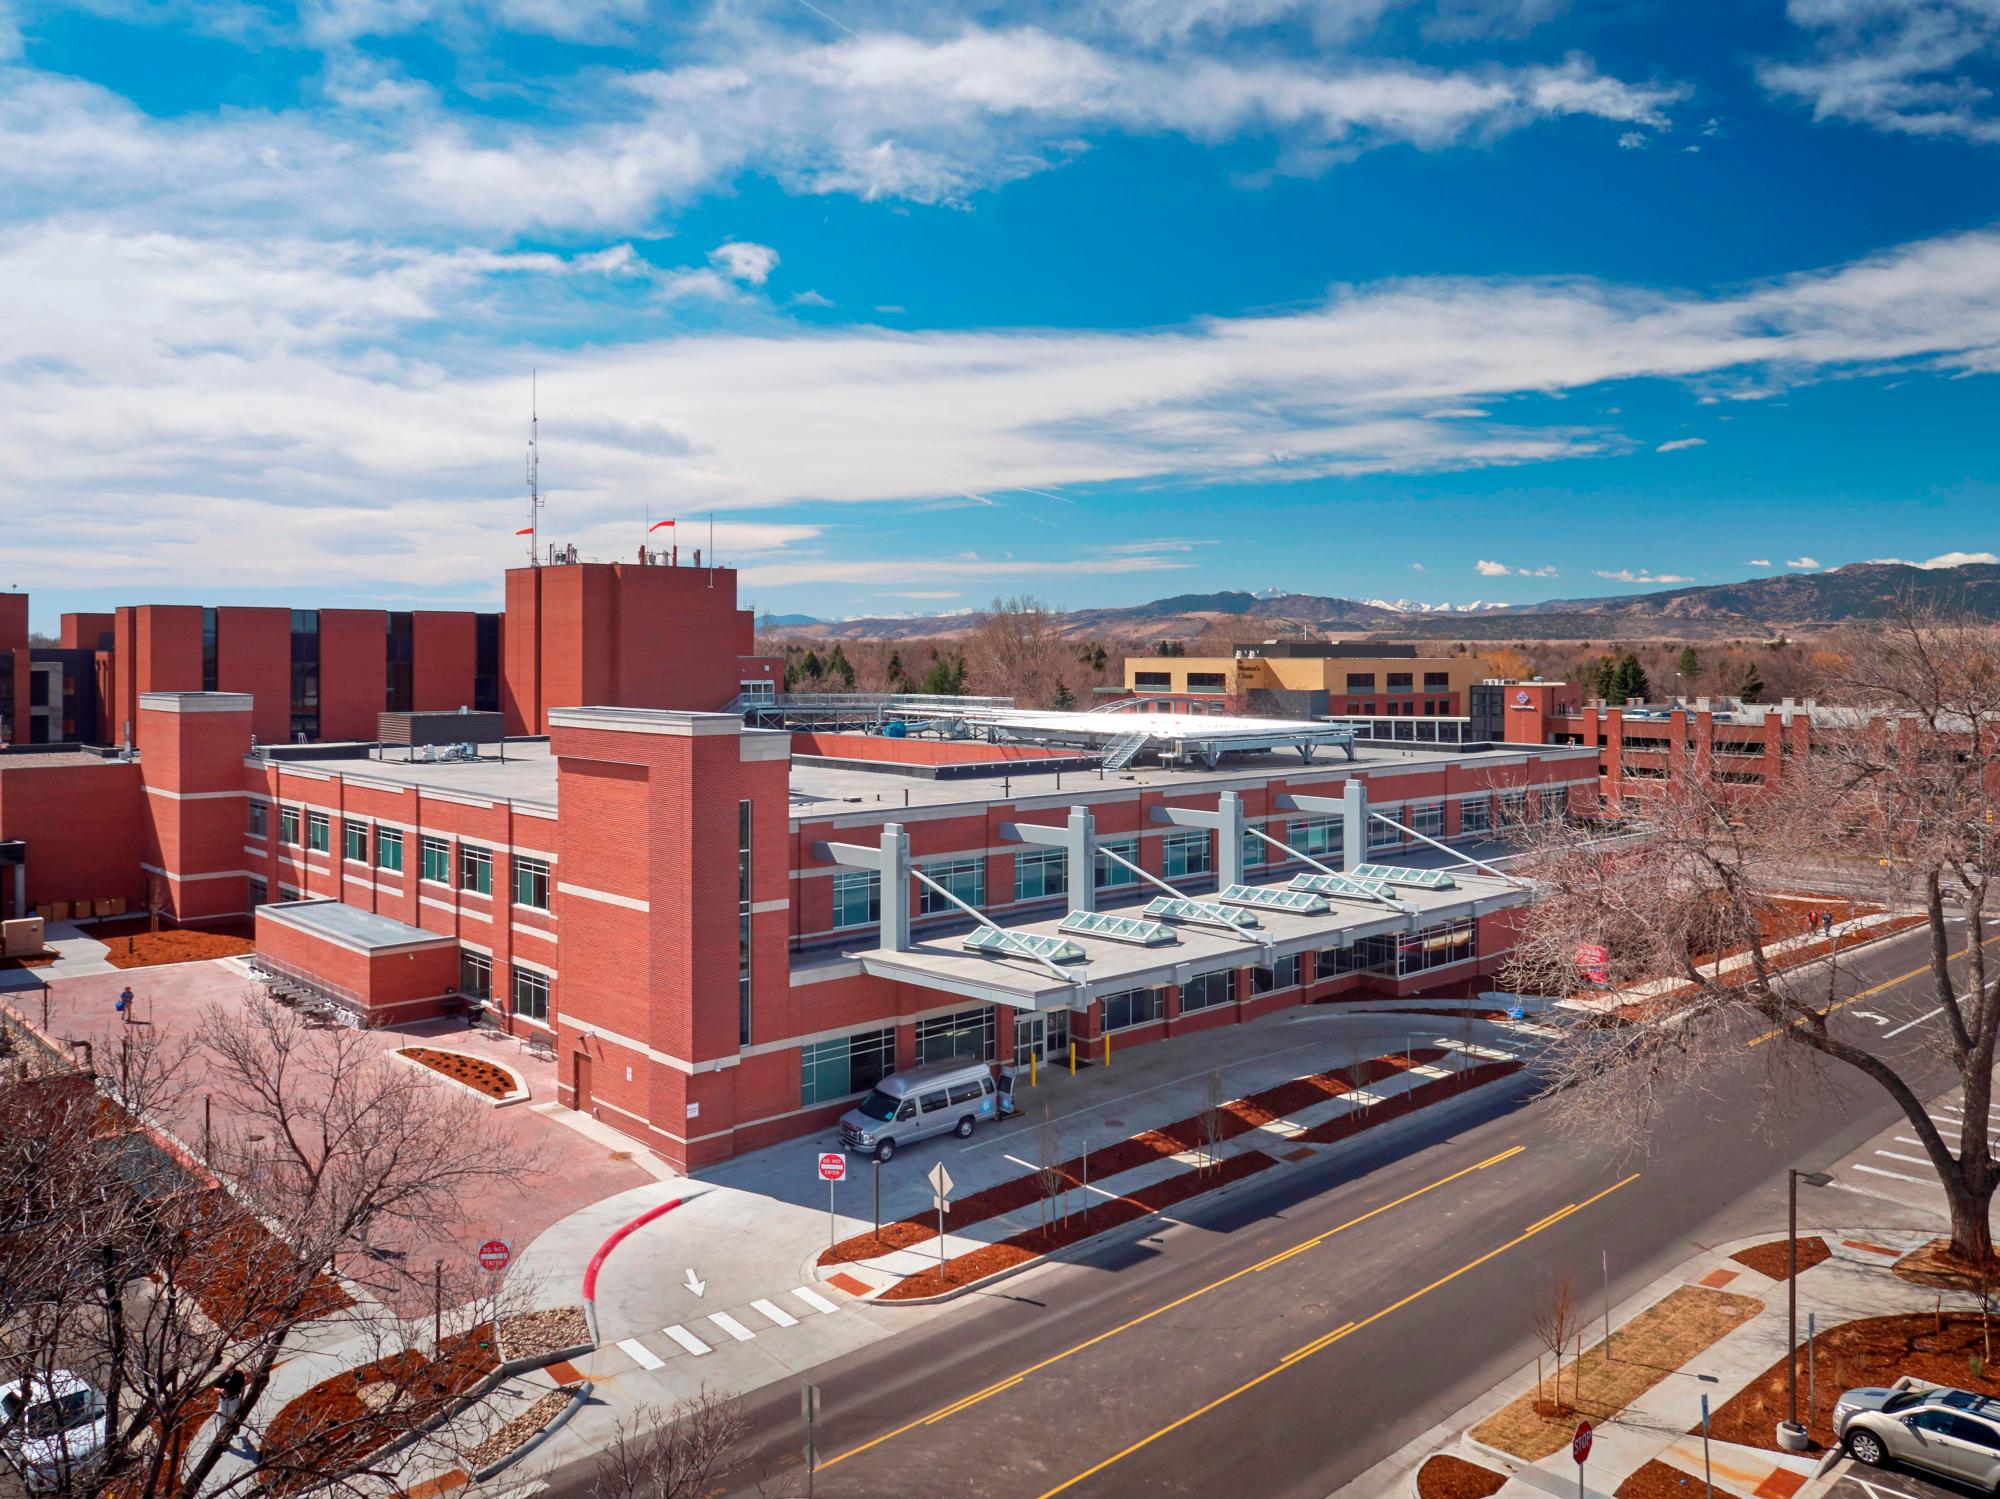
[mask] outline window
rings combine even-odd
[[[1164,989],[1153,988],[1124,991],[1102,996],[1102,1030],[1108,1032],[1159,1020],[1164,1013]]]
[[[1338,859],[1341,851],[1342,833],[1342,819],[1337,816],[1322,816],[1295,820],[1288,825],[1285,842],[1293,849],[1316,859]]]
[[[443,838],[427,836],[420,838],[421,878],[426,881],[441,883],[447,882],[449,877],[449,841]]]
[[[1490,830],[1492,823],[1492,804],[1485,796],[1466,798],[1460,804],[1460,835],[1482,834]]]
[[[1067,892],[1067,851],[1059,848],[1040,848],[1015,854],[1015,900],[1023,901],[1063,895]]]
[[[922,866],[924,874],[962,901],[975,908],[982,908],[985,897],[985,865],[981,857],[937,862]],[[919,882],[918,915],[930,915],[945,912],[956,912],[958,908],[929,885]]]
[[[491,999],[492,962],[488,956],[462,948],[459,975],[459,990],[469,997],[483,1001]]]
[[[501,616],[495,613],[480,613],[475,616],[475,669],[473,681],[473,708],[477,711],[500,711],[499,691]]]
[[[833,925],[836,930],[878,923],[881,917],[880,878],[878,872],[867,870],[849,870],[835,874],[832,879],[833,901]]]
[[[776,682],[769,678],[739,680],[739,696],[746,706],[758,704],[773,705],[776,701]]]
[[[217,609],[205,606],[202,611],[202,691],[209,693],[217,692],[219,677],[218,646],[218,624]]]
[[[1188,830],[1167,834],[1162,841],[1163,872],[1166,878],[1173,879],[1209,873],[1213,869],[1211,837],[1206,830]]]
[[[739,890],[738,963],[739,1046],[747,1046],[751,1043],[752,881],[752,804],[748,799],[739,801],[738,832],[738,884]]]
[[[978,1081],[969,1081],[949,1087],[949,1101],[953,1106],[979,1102],[985,1091]]]
[[[1401,673],[1390,672],[1386,676],[1386,691],[1392,693],[1407,693],[1413,691],[1413,675],[1407,672]]]
[[[1396,827],[1371,815],[1369,823],[1367,846],[1370,850],[1395,846],[1403,840],[1403,833]]]
[[[1372,693],[1375,689],[1375,673],[1348,673],[1346,677],[1346,691],[1350,693]]]
[[[1450,687],[1450,678],[1448,672],[1425,672],[1423,680],[1424,689],[1428,691],[1448,691]]]
[[[291,614],[290,659],[290,730],[294,740],[311,741],[319,739],[319,682],[320,660],[319,615],[317,611],[293,610]]]
[[[513,862],[513,899],[516,904],[544,911],[549,909],[549,864],[544,860],[517,855]]]
[[[894,1058],[894,1028],[886,1028],[804,1045],[801,1049],[801,1105],[830,1102],[869,1090],[892,1070]]]
[[[1135,690],[1150,691],[1171,691],[1171,675],[1166,672],[1135,672],[1133,676],[1133,686]]]
[[[298,845],[301,840],[300,814],[296,808],[280,808],[280,842],[287,845]]]
[[[1519,825],[1526,821],[1526,792],[1517,790],[1502,793],[1499,798],[1498,816],[1503,825]]]
[[[375,863],[378,868],[388,872],[401,873],[404,867],[404,853],[403,834],[401,830],[377,826],[375,841]]]
[[[309,850],[325,853],[330,851],[330,819],[327,813],[319,811],[312,811],[307,814],[306,845]]]
[[[1415,932],[1362,938],[1343,952],[1340,968],[1344,972],[1362,971],[1404,977],[1477,957],[1477,931],[1474,919],[1464,918]]]
[[[459,872],[458,885],[460,889],[482,895],[491,896],[493,861],[491,851],[481,847],[461,844],[459,854]]]
[[[1441,837],[1444,831],[1444,805],[1442,801],[1433,801],[1410,806],[1407,823],[1415,832],[1435,838]]]
[[[413,615],[407,612],[389,612],[386,617],[385,663],[386,673],[384,706],[390,712],[408,712],[413,705],[414,647]]]
[[[1269,968],[1261,966],[1252,969],[1252,994],[1264,994],[1298,986],[1301,981],[1301,959],[1297,954],[1277,959]]]
[[[518,1017],[545,1024],[548,1020],[550,984],[546,975],[516,966],[513,971],[512,986],[512,1012]]]
[[[994,1055],[995,1035],[994,1012],[989,1005],[921,1019],[916,1024],[916,1058],[918,1065],[964,1058],[976,1060],[991,1060]]]
[[[253,800],[247,804],[247,835],[258,839],[267,836],[269,803]]]
[[[343,855],[346,860],[365,863],[368,855],[368,824],[354,819],[343,819]]]
[[[1224,970],[1196,977],[1181,989],[1181,1012],[1187,1013],[1235,1001],[1236,970]]]
[[[1108,850],[1136,865],[1139,861],[1139,839],[1135,836],[1123,837],[1099,840],[1099,849],[1095,861],[1095,883],[1099,890],[1131,886],[1139,884],[1139,875],[1135,871],[1104,856]]]
[[[1318,951],[1315,956],[1315,980],[1323,980],[1332,978],[1343,972],[1352,971],[1342,962],[1344,949],[1331,948]]]
[[[265,879],[250,877],[247,881],[247,903],[252,910],[268,901],[268,887]]]
[[[1187,690],[1191,693],[1222,693],[1226,692],[1227,678],[1225,673],[1191,672],[1187,676]]]
[[[1256,834],[1245,828],[1241,838],[1241,864],[1247,869],[1262,865],[1266,860],[1266,850],[1268,845]]]

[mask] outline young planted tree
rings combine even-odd
[[[1530,1329],[1540,1347],[1550,1355],[1555,1390],[1553,1403],[1555,1415],[1563,1412],[1560,1366],[1565,1349],[1580,1329],[1583,1315],[1578,1298],[1573,1276],[1565,1272],[1552,1277],[1530,1309]],[[1543,1396],[1538,1358],[1538,1404]]]
[[[1044,1102],[1034,1136],[1035,1173],[1041,1207],[1042,1228],[1046,1232],[1053,1230],[1057,1218],[1056,1199],[1061,1194],[1066,1208],[1069,1178],[1063,1168],[1065,1148],[1061,1124],[1054,1118],[1049,1104]]]
[[[1203,1078],[1202,1102],[1197,1115],[1197,1125],[1203,1148],[1202,1171],[1211,1171],[1219,1165],[1219,1149],[1227,1116],[1225,1107],[1226,1095],[1222,1073],[1218,1070],[1210,1070]]]
[[[1507,987],[1554,994],[1577,988],[1579,945],[1606,947],[1612,988],[1663,978],[1680,981],[1636,1026],[1570,1026],[1549,1056],[1555,1105],[1578,1123],[1637,1140],[1668,1106],[1700,1096],[1726,1067],[1759,1068],[1775,1108],[1825,1066],[1853,1068],[1893,1098],[1946,1193],[1953,1255],[1975,1266],[1992,1257],[1991,1202],[2000,1179],[1989,1128],[1996,1040],[2000,1040],[2000,976],[1989,966],[1987,921],[2000,844],[1986,818],[2000,788],[2000,631],[1990,624],[1907,612],[1875,634],[1831,654],[1838,670],[1817,686],[1821,699],[1862,711],[1811,726],[1811,745],[1786,756],[1776,784],[1759,786],[1698,760],[1645,803],[1649,834],[1643,847],[1601,847],[1576,827],[1541,822],[1522,830],[1539,899],[1524,911]],[[1837,1005],[1855,986],[1842,956],[1788,968],[1778,944],[1800,933],[1802,908],[1827,889],[1878,905],[1922,910],[1929,940],[1930,1051],[1914,1064],[1879,1050]],[[1935,1060],[1945,1061],[1964,1089],[1964,1122],[1948,1135],[1924,1105]]]

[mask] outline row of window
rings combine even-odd
[[[299,808],[279,807],[279,843],[329,853],[331,845],[331,817],[326,811],[308,810],[302,820]],[[539,910],[551,910],[551,868],[547,860],[518,854],[512,861],[514,903]],[[462,843],[458,848],[456,887],[470,893],[491,896],[493,881],[493,852],[488,848]],[[420,879],[437,883],[452,883],[451,843],[447,838],[426,835],[419,838]],[[373,866],[391,873],[401,873],[405,866],[403,830],[379,825],[372,829]],[[343,819],[343,857],[350,862],[370,863],[371,829],[367,821]],[[267,836],[270,804],[252,799],[248,805],[248,833],[253,838]]]
[[[550,982],[547,975],[516,965],[511,969],[510,1010],[514,1015],[546,1025],[549,1021]],[[459,988],[464,995],[483,1002],[490,1002],[492,995],[492,959],[486,955],[461,949]]]

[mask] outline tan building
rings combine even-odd
[[[1457,716],[1465,714],[1469,687],[1492,674],[1484,662],[1475,656],[1421,656],[1414,646],[1366,642],[1286,640],[1235,645],[1228,657],[1129,657],[1125,663],[1125,690],[1136,695],[1163,693],[1213,699],[1228,711],[1289,717],[1357,714],[1411,716]]]

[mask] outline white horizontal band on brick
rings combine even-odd
[[[207,872],[196,874],[183,874],[169,871],[143,862],[140,866],[143,873],[160,876],[176,884],[235,878],[252,878],[250,871],[238,869]]]
[[[560,1023],[584,1032],[588,1038],[600,1039],[644,1057],[648,1060],[687,1074],[719,1070],[738,1065],[744,1053],[732,1054],[697,1064],[658,1050],[644,1043],[572,1014],[558,1011],[554,1018]]]
[[[750,908],[751,914],[763,914],[790,910],[790,900],[782,898],[753,903]]]
[[[145,790],[150,795],[173,801],[204,801],[246,798],[248,793],[242,790],[227,790],[200,792],[178,792],[147,784]]]
[[[551,728],[565,727],[593,731],[633,733],[674,737],[706,737],[743,733],[742,720],[735,715],[677,710],[606,707],[575,707],[551,710],[547,716]]]
[[[563,894],[639,912],[650,912],[650,903],[644,900],[564,882],[558,881],[555,888]]]
[[[510,930],[515,934],[532,936],[553,943],[558,941],[557,934],[517,923],[510,926]]]

